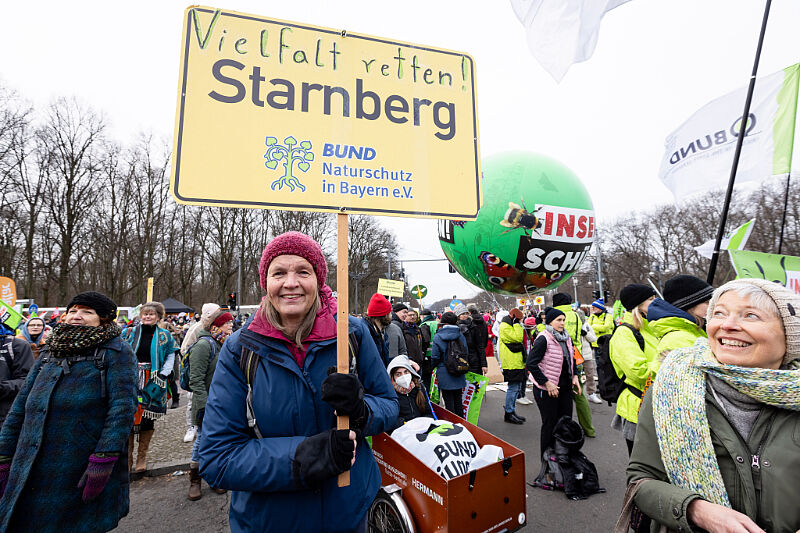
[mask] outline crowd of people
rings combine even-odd
[[[627,444],[629,485],[617,530],[798,531],[800,518],[794,491],[779,488],[798,472],[800,414],[800,298],[786,288],[763,280],[736,280],[716,289],[695,276],[677,275],[666,282],[662,297],[649,285],[630,283],[619,292],[620,313],[599,298],[587,307],[574,304],[569,293],[556,293],[546,309],[481,310],[473,303],[439,313],[391,302],[381,294],[373,294],[364,317],[349,316],[350,373],[331,372],[336,365],[336,301],[325,281],[329,270],[320,245],[304,233],[288,232],[269,241],[259,261],[259,281],[265,295],[253,316],[238,316],[214,303],[204,303],[200,315],[167,315],[160,302],[143,303],[135,320],[119,319],[116,304],[100,292],[77,293],[57,320],[31,316],[14,332],[4,326],[0,367],[0,531],[80,531],[110,531],[128,511],[129,473],[147,470],[147,453],[159,418],[180,405],[178,385],[188,393],[185,442],[192,442],[188,500],[201,499],[203,478],[215,492],[232,491],[229,520],[232,531],[367,531],[366,514],[382,480],[366,438],[394,429],[415,418],[435,414],[430,394],[435,385],[446,410],[464,419],[465,373],[487,374],[490,360],[497,360],[506,386],[502,420],[517,427],[527,422],[515,405],[536,403],[540,416],[540,454],[553,445],[556,423],[574,413],[586,437],[596,437],[589,403],[615,403],[612,426]],[[349,430],[337,429],[336,416],[349,416]],[[340,488],[336,477],[349,470],[351,484]]]

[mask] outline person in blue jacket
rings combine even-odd
[[[273,239],[264,249],[259,267],[260,284],[267,293],[253,317],[238,331],[234,332],[222,347],[203,416],[203,437],[199,452],[200,474],[211,485],[232,491],[228,521],[233,532],[262,531],[366,532],[366,513],[382,483],[379,469],[364,437],[388,430],[399,414],[395,391],[364,321],[351,316],[348,329],[356,341],[355,374],[336,374],[336,302],[326,282],[327,266],[320,245],[304,233],[288,232]],[[349,416],[351,430],[336,430],[336,414]],[[350,486],[337,487],[337,475],[350,470]]]
[[[466,339],[457,324],[457,316],[452,312],[447,311],[443,314],[440,322],[442,326],[433,339],[431,362],[432,367],[436,368],[436,378],[446,409],[464,419],[464,414],[462,398],[463,390],[466,385],[465,375],[454,375],[447,371],[445,363],[449,341],[459,339],[463,347],[464,353],[468,353]]]

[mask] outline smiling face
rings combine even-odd
[[[786,350],[786,340],[782,322],[777,314],[777,310],[767,310],[754,306],[749,296],[741,296],[732,290],[721,295],[708,322],[707,331],[711,350],[721,363],[756,368],[779,369]]]
[[[143,325],[151,326],[156,324],[159,319],[158,313],[154,310],[149,308],[142,311],[140,315],[140,320]]]
[[[273,259],[269,266],[267,273],[267,294],[270,302],[281,318],[284,323],[302,321],[315,302],[318,287],[317,279],[312,266],[307,260],[299,256],[291,255],[281,255]]]

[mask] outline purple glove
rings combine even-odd
[[[4,463],[0,465],[0,497],[2,497],[6,489],[9,477],[11,463]]]
[[[79,482],[76,488],[84,488],[82,496],[83,501],[87,502],[95,498],[102,492],[108,481],[118,457],[117,456],[99,457],[93,454],[91,454],[87,468]]]

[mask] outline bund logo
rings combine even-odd
[[[280,164],[284,174],[271,183],[271,190],[280,190],[286,185],[292,193],[296,188],[303,192],[307,189],[293,174],[294,167],[305,173],[310,167],[310,162],[314,160],[314,155],[311,150],[312,146],[310,141],[303,141],[298,144],[297,140],[291,136],[284,139],[284,145],[279,144],[276,137],[267,136],[265,142],[267,150],[264,155],[266,167],[271,170],[276,170]]]

